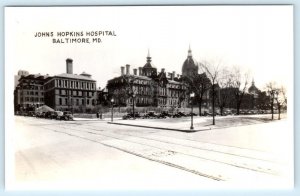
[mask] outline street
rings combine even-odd
[[[230,187],[243,188],[283,188],[291,186],[293,182],[293,130],[287,127],[287,119],[265,123],[214,129],[190,133],[148,128],[132,127],[107,123],[105,120],[83,121],[62,121],[16,116],[15,121],[14,141],[15,161],[15,186],[21,188],[57,187],[61,189],[75,188],[102,189],[194,189]]]

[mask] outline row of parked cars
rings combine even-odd
[[[171,114],[165,111],[161,112],[162,113],[157,113],[154,111],[150,111],[143,114],[141,114],[137,112],[133,115],[133,113],[128,113],[125,115],[123,117],[124,120],[129,119],[135,118],[150,119],[169,118],[177,118],[191,116],[191,115],[195,116],[198,114],[194,113],[186,113],[181,111],[176,113]],[[266,114],[271,112],[260,110],[240,110],[240,114],[243,115],[262,114]],[[236,111],[226,110],[224,110],[222,116],[232,115],[236,115]],[[202,112],[202,116],[212,116],[212,113],[207,111]],[[221,115],[220,113],[216,111],[214,116]]]
[[[73,116],[71,112],[67,111],[61,112],[63,111],[48,111],[46,112],[39,112],[35,113],[35,116],[39,118],[55,119],[58,120],[73,120]]]
[[[141,114],[137,112],[133,113],[128,113],[122,117],[124,120],[129,119],[135,118],[150,119],[168,118],[177,118],[191,116],[191,115],[196,116],[196,114],[194,113],[190,113],[186,114],[185,112],[178,112],[173,114],[167,113],[169,112],[164,111],[160,113],[156,113],[155,111],[148,111],[147,113]]]

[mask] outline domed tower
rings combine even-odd
[[[189,77],[195,74],[198,74],[198,67],[196,62],[193,58],[192,56],[192,52],[190,46],[189,47],[187,59],[184,62],[182,68],[182,76],[186,76]]]
[[[257,94],[258,96],[259,90],[255,85],[254,79],[252,79],[252,85],[249,87],[248,92],[249,94],[253,94],[256,98]]]
[[[142,70],[144,76],[148,76],[150,77],[151,75],[155,75],[157,74],[157,70],[155,66],[152,63],[152,62],[151,58],[150,53],[148,48],[147,62],[144,66],[143,68],[143,72]]]

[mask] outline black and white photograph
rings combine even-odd
[[[194,5],[190,6],[95,6],[5,7],[5,187],[9,190],[158,190],[249,189],[253,190],[270,189],[292,189],[294,185],[294,99],[294,62],[293,5]]]

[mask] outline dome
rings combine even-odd
[[[192,55],[191,51],[192,52],[190,48],[189,47],[187,59],[184,62],[182,68],[182,75],[184,76],[188,76],[192,75],[196,73],[197,75],[198,71],[198,67],[197,62],[193,59]]]
[[[249,87],[248,92],[252,94],[257,94],[259,91],[259,89],[255,86],[254,79],[252,81],[252,85]]]
[[[151,58],[150,53],[148,48],[148,50],[147,61],[145,65],[143,67],[142,71],[144,76],[148,76],[148,77],[152,75],[156,75],[157,71],[156,67],[153,65],[151,61],[152,61]]]
[[[143,69],[144,68],[157,68],[152,64],[154,63],[148,62],[144,65]]]
[[[248,92],[250,93],[254,93],[258,92],[258,88],[257,87],[252,85],[253,86],[249,87]]]

